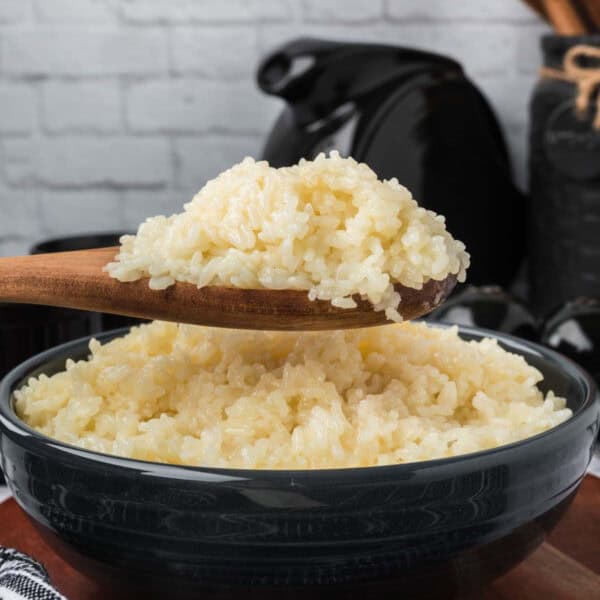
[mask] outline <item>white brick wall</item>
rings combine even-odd
[[[232,165],[249,155],[258,156],[261,150],[261,142],[258,136],[213,136],[179,138],[175,145],[175,153],[177,169],[177,181],[182,190],[186,190],[192,194],[200,188],[205,181],[213,177],[221,171],[225,165]]]
[[[35,4],[36,12],[40,22],[61,24],[70,23],[111,23],[115,22],[117,14],[114,8],[114,3],[101,0],[34,0]]]
[[[122,130],[121,94],[118,82],[94,81],[63,81],[49,80],[42,85],[42,119],[44,131],[53,134],[61,134],[71,132],[79,132],[83,134],[108,133],[116,133]]]
[[[36,112],[34,88],[24,83],[3,82],[0,85],[0,132],[7,135],[14,134],[28,134],[33,132],[36,127]]]
[[[378,41],[434,50],[456,57],[490,98],[506,131],[520,184],[524,182],[527,102],[539,63],[538,37],[548,29],[518,0],[0,0],[0,255],[23,252],[37,239],[86,231],[134,228],[147,215],[177,211],[207,179],[247,154],[259,155],[265,135],[282,105],[258,92],[252,79],[260,56],[276,45],[300,35],[350,40]]]
[[[163,186],[168,184],[171,179],[171,167],[170,146],[168,140],[156,137],[148,138],[129,136],[107,137],[88,137],[63,136],[45,138],[39,142],[38,160],[35,168],[38,181],[48,186],[75,187],[98,186],[112,187],[117,186],[130,187]]]
[[[247,79],[251,73],[249,66],[257,63],[259,58],[258,47],[258,34],[257,29],[251,26],[238,24],[225,27],[206,25],[195,27],[175,27],[171,29],[171,68],[177,74],[191,75],[208,78],[225,80],[243,78]]]
[[[165,31],[116,31],[68,26],[70,27],[42,26],[21,30],[7,31],[2,34],[0,50],[2,59],[0,65],[3,73],[15,77],[29,76],[52,77],[70,76],[75,77],[87,77],[109,75],[163,75],[167,69],[167,37]]]
[[[132,84],[127,91],[126,106],[127,120],[134,132],[204,133],[214,131],[225,132],[229,134],[242,133],[262,133],[267,131],[273,117],[274,100],[264,96],[258,92],[250,81],[242,82],[230,82],[179,78],[161,80]]]
[[[75,191],[67,190],[43,190],[40,195],[40,218],[43,224],[43,235],[48,237],[106,230],[111,230],[124,219],[120,194],[117,190],[108,190],[96,189],[94,190],[79,190]]]
[[[293,15],[293,5],[296,0],[123,0],[122,14],[127,21],[146,23],[189,23],[187,22],[222,24],[264,22],[271,22],[290,19]]]
[[[361,0],[328,1],[314,0],[302,0],[302,5],[303,11],[306,21],[311,22],[320,22],[329,23],[330,21],[347,23],[377,21],[381,19],[382,11],[382,0],[371,0],[367,1]]]
[[[31,15],[31,3],[27,0],[2,0],[0,3],[0,23],[5,24],[21,23],[28,20]]]

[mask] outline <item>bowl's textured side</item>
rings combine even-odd
[[[587,382],[538,356],[526,357],[545,373],[549,384],[567,397],[577,416],[552,431],[522,443],[453,459],[364,469],[264,472],[175,467],[104,457],[55,443],[29,431],[14,417],[6,388],[18,385],[24,374],[41,369],[53,371],[64,356],[84,353],[84,344],[43,359],[12,376],[0,397],[1,448],[7,480],[17,500],[58,550],[85,570],[123,575],[131,582],[157,579],[203,586],[262,586],[266,588],[323,585],[331,589],[346,586],[376,585],[380,590],[419,590],[419,596],[442,588],[447,595],[482,583],[511,567],[536,546],[566,507],[585,473],[598,425],[598,406],[590,397],[593,391]]]
[[[219,479],[171,480],[133,469],[93,468],[80,459],[48,452],[42,454],[4,435],[2,445],[7,478],[21,506],[39,523],[56,534],[76,551],[108,565],[133,573],[162,574],[205,583],[270,584],[326,584],[410,574],[425,564],[451,560],[462,567],[461,578],[477,570],[470,552],[498,541],[529,524],[506,549],[518,560],[535,537],[539,543],[548,525],[545,518],[574,492],[587,465],[587,451],[582,435],[561,447],[549,444],[535,452],[526,451],[492,465],[473,458],[468,466],[460,463],[394,475],[393,470],[381,469],[355,477],[338,474],[312,481],[308,478],[283,476],[276,479]]]

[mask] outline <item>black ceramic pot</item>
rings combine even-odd
[[[23,424],[15,415],[10,394],[30,376],[63,370],[65,359],[85,357],[88,340],[67,344],[25,362],[6,378],[0,389],[0,441],[8,484],[21,505],[50,544],[77,568],[114,588],[131,585],[138,591],[126,591],[124,597],[176,597],[204,590],[216,597],[272,598],[325,597],[399,598],[452,597],[487,583],[519,562],[541,542],[572,499],[589,463],[600,411],[592,380],[572,362],[545,348],[497,334],[501,345],[522,355],[544,374],[543,389],[551,388],[567,398],[575,416],[551,431],[503,447],[453,458],[382,467],[301,471],[268,471],[172,466],[102,455],[48,439]],[[462,334],[466,339],[480,339],[484,332],[463,327]]]
[[[104,248],[118,245],[120,237],[127,232],[108,232],[106,233],[95,233],[50,239],[36,244],[31,248],[31,254],[53,253],[60,252],[82,250],[94,248]]]
[[[285,105],[267,138],[262,157],[278,168],[334,149],[369,165],[381,179],[396,178],[411,191],[420,204],[445,216],[449,231],[466,244],[472,258],[468,280],[477,285],[497,283],[506,286],[512,281],[525,255],[525,199],[513,184],[507,151],[499,125],[488,102],[455,61],[447,57],[410,48],[301,38],[290,41],[265,57],[257,71],[257,83],[263,92],[283,99]]]

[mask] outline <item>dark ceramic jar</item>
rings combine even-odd
[[[262,156],[274,166],[288,166],[303,158],[314,158],[318,153],[334,150],[368,164],[383,179],[396,178],[411,191],[420,204],[445,216],[451,233],[466,244],[472,258],[468,280],[478,285],[498,283],[506,286],[512,281],[525,255],[525,199],[513,183],[508,155],[500,128],[491,108],[482,93],[468,78],[459,64],[447,57],[409,48],[376,44],[353,43],[304,38],[293,40],[266,56],[257,71],[257,83],[264,92],[281,98],[286,105],[267,138]]]
[[[537,309],[546,314],[569,299],[581,296],[600,296],[600,236],[598,232],[600,221],[600,119],[597,113],[597,103],[592,95],[585,111],[576,111],[576,104],[580,91],[576,82],[564,80],[565,70],[569,66],[568,53],[577,51],[576,65],[600,73],[600,60],[586,58],[585,51],[575,47],[600,48],[600,35],[580,36],[561,36],[549,35],[542,39],[544,67],[543,74],[535,88],[530,107],[530,177],[531,199],[530,228],[531,239],[530,258],[530,277],[532,300]]]
[[[66,358],[84,358],[88,340],[71,343],[35,357],[13,371],[0,386],[0,443],[7,480],[16,498],[49,543],[73,565],[103,583],[105,591],[134,587],[123,598],[178,598],[182,596],[232,598],[399,598],[456,598],[498,576],[519,562],[543,540],[574,496],[589,463],[593,442],[598,430],[599,408],[592,380],[572,362],[546,348],[494,333],[461,327],[461,335],[468,340],[494,335],[502,346],[525,357],[545,378],[541,386],[565,397],[574,417],[553,429],[517,443],[452,458],[370,468],[271,471],[174,466],[113,457],[80,449],[48,438],[27,427],[13,412],[12,391],[32,375],[62,371]]]
[[[99,323],[84,312],[51,307],[17,304],[0,304],[0,379],[6,375],[11,369],[28,358],[42,351],[70,340],[76,339],[97,332]]]

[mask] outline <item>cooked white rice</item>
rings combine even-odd
[[[245,288],[294,289],[307,290],[311,299],[329,300],[337,307],[350,308],[357,306],[351,296],[356,293],[369,300],[377,310],[385,310],[389,319],[402,320],[397,310],[400,299],[393,286],[394,282],[419,290],[428,279],[442,280],[453,273],[463,282],[469,258],[462,243],[454,240],[446,229],[443,217],[419,207],[407,189],[396,180],[380,181],[368,166],[332,152],[329,158],[322,154],[313,161],[303,160],[293,167],[276,169],[248,158],[207,183],[180,214],[150,218],[140,226],[136,236],[124,236],[117,260],[106,267],[110,275],[126,283],[148,276],[151,289],[165,289],[179,280],[200,286],[217,285]]]
[[[453,456],[506,444],[547,430],[572,416],[564,400],[549,392],[545,397],[536,385],[543,377],[521,357],[506,352],[493,341],[465,342],[458,337],[456,329],[444,330],[411,323],[361,330],[331,332],[327,334],[256,332],[215,329],[157,322],[134,329],[129,335],[103,345],[92,341],[90,360],[67,363],[66,372],[32,379],[16,395],[16,411],[26,423],[52,438],[104,453],[175,464],[257,468],[315,468],[381,465]]]

